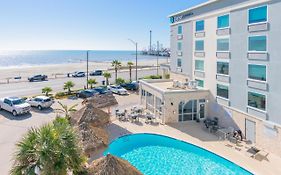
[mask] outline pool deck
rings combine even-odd
[[[139,122],[133,123],[128,121],[126,122],[120,121],[113,117],[112,118],[112,122],[107,128],[110,134],[110,139],[111,141],[123,135],[139,133],[151,133],[163,135],[178,139],[198,146],[210,151],[223,157],[233,162],[251,172],[258,175],[274,175],[281,174],[281,168],[280,166],[281,158],[270,153],[266,158],[266,160],[259,161],[250,157],[243,149],[239,150],[235,149],[235,147],[229,147],[230,143],[229,141],[220,141],[217,136],[208,132],[203,129],[204,128],[201,123],[192,122],[184,123],[180,123],[168,125],[154,124],[146,124],[143,118]]]

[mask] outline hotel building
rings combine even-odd
[[[281,78],[281,37],[281,0],[211,0],[199,5],[170,15],[171,46],[171,58],[170,65],[162,65],[163,72],[170,74],[170,80],[141,80],[141,102],[165,123],[201,121],[207,118],[219,117],[219,126],[228,127],[233,127],[241,130],[246,138],[260,147],[271,151],[281,156]]]

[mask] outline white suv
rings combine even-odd
[[[112,92],[113,93],[120,95],[128,95],[128,91],[119,85],[110,85],[109,87],[108,85],[108,90]]]
[[[36,107],[40,110],[42,110],[44,108],[50,108],[51,106],[54,102],[55,101],[51,100],[51,98],[44,96],[38,96],[34,98],[32,98],[27,100],[27,104],[28,102],[32,107]]]
[[[8,98],[1,99],[0,102],[0,109],[3,109],[7,111],[12,113],[14,117],[15,116],[23,114],[28,113],[29,113],[31,109],[31,106],[22,99],[17,97],[6,97]]]

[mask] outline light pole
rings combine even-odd
[[[137,72],[138,66],[138,43],[130,39],[127,39],[130,41],[135,45],[136,49],[136,54],[135,52],[136,56],[135,59],[136,71],[135,69],[136,73],[135,72],[136,80],[137,82],[138,78]]]
[[[86,82],[87,80],[86,85],[87,89],[88,89],[88,85],[89,73],[89,49],[87,52],[87,67],[86,78],[87,76]]]
[[[159,74],[159,41],[157,41],[157,77]]]

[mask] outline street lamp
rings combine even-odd
[[[135,77],[136,75],[136,82],[138,79],[137,73],[138,65],[138,59],[137,61],[138,57],[138,43],[130,39],[127,39],[132,42],[130,43],[133,43],[135,45],[136,49],[136,56],[135,60],[136,64],[135,62],[136,66],[136,72]]]
[[[87,80],[86,84],[88,90],[88,86],[89,72],[89,49],[87,52],[87,70],[86,75],[87,77],[86,82]]]

